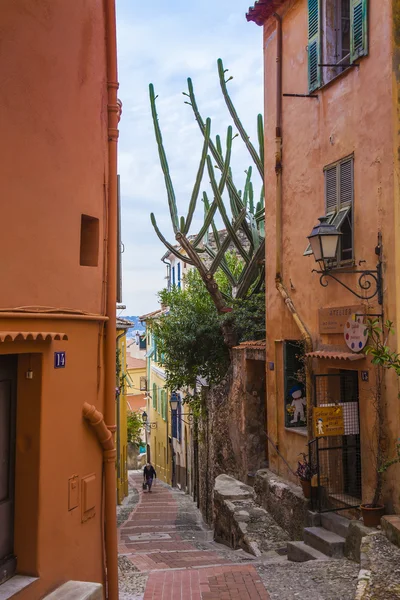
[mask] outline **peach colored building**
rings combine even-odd
[[[2,83],[0,91],[1,152],[0,175],[2,193],[0,329],[0,597],[37,600],[70,579],[108,584],[108,599],[117,599],[115,452],[112,433],[115,429],[115,398],[117,218],[117,167],[116,156],[120,105],[117,100],[115,1],[89,0],[85,2],[8,0],[0,3],[0,28],[2,43]],[[105,422],[89,405],[104,413]]]
[[[308,443],[317,438],[313,420],[313,407],[328,409],[331,404],[341,405],[344,422],[344,434],[318,441],[321,479],[333,506],[344,507],[372,501],[374,487],[373,396],[375,369],[362,350],[366,340],[357,337],[357,347],[347,346],[344,331],[350,315],[377,314],[394,321],[397,334],[389,339],[392,350],[398,348],[400,320],[399,191],[399,2],[392,0],[259,0],[248,12],[247,19],[263,27],[265,85],[266,282],[267,298],[267,431],[271,441],[294,470],[300,452],[308,452]],[[323,215],[341,235],[335,260],[329,264],[329,274],[320,282],[319,266],[311,254],[307,237]],[[385,373],[385,430],[388,453],[394,455],[394,445],[400,430],[398,379],[391,373]],[[400,464],[387,471],[383,499],[389,511],[400,511]],[[286,478],[295,480],[272,445],[268,443],[270,468]],[[372,270],[369,290],[360,287],[357,271]],[[382,303],[376,290],[377,262],[383,270]],[[301,358],[303,351],[308,355],[304,362]],[[340,282],[360,295],[355,295]]]

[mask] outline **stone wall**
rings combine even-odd
[[[204,397],[204,416],[199,425],[198,433],[199,457],[199,506],[205,520],[210,525],[213,521],[213,490],[215,478],[222,474],[227,474],[245,483],[253,484],[255,472],[266,465],[265,410],[265,348],[262,342],[242,344],[232,350],[232,363],[226,377],[220,384],[205,392]]]
[[[276,475],[267,469],[264,469],[257,472],[255,479],[254,488],[256,495],[256,502],[270,513],[274,519],[289,535],[292,540],[302,540],[304,527],[308,525],[308,518],[309,502],[305,499],[301,488]]]

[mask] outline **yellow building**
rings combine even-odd
[[[125,319],[117,318],[117,345],[116,368],[116,422],[117,428],[116,435],[117,457],[117,467],[116,471],[117,479],[117,501],[119,505],[128,494],[127,446],[127,399],[126,395],[127,389],[126,348],[127,344],[126,337],[127,330],[132,326],[131,322]]]
[[[147,389],[147,403],[146,408],[147,416],[146,437],[147,457],[152,463],[157,473],[157,478],[169,484],[172,482],[172,478],[170,434],[168,392],[165,386],[165,373],[161,363],[161,358],[157,349],[156,339],[151,330],[151,320],[152,320],[164,314],[165,310],[158,310],[141,317],[141,321],[146,322],[147,326],[147,351],[146,355]]]

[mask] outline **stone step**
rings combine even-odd
[[[351,521],[335,513],[322,513],[320,516],[321,522],[321,526],[330,531],[346,539],[349,527]]]
[[[103,586],[98,583],[75,581],[69,581],[64,584],[45,597],[44,600],[103,600]]]
[[[328,560],[327,555],[301,541],[294,541],[292,542],[288,542],[287,547],[287,556],[288,560],[295,562],[305,562],[311,560]]]
[[[309,527],[304,529],[304,541],[309,545],[330,557],[338,558],[343,556],[345,540],[343,537],[321,527]]]

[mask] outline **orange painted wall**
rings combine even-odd
[[[68,0],[7,0],[0,3],[0,31],[3,59],[0,95],[1,149],[0,178],[3,196],[0,274],[0,311],[25,307],[45,307],[52,310],[64,309],[99,314],[105,311],[103,242],[105,224],[107,167],[107,108],[105,26],[102,0],[75,2]],[[69,341],[1,343],[0,354],[21,353],[19,365],[16,480],[16,518],[15,549],[18,556],[18,572],[37,575],[40,579],[17,596],[22,600],[35,600],[68,579],[103,582],[102,521],[102,452],[94,433],[82,418],[82,406],[85,401],[104,411],[102,326],[96,321],[68,320],[59,315],[49,319],[2,318],[0,313],[0,331],[61,331],[69,335]],[[77,509],[68,511],[68,478],[76,474],[80,478],[95,474],[95,515],[85,523],[81,522],[81,497]],[[80,266],[80,230],[82,213],[99,219],[99,248],[98,267]],[[66,351],[66,369],[54,369],[54,351]],[[34,380],[26,380],[25,373],[30,362],[34,371]]]
[[[359,59],[360,68],[349,70],[318,92],[318,99],[283,97],[283,104],[283,279],[299,314],[312,335],[315,349],[322,344],[343,344],[343,336],[323,336],[318,333],[318,308],[355,305],[357,299],[332,280],[325,289],[319,285],[319,276],[311,272],[316,266],[313,257],[303,257],[311,229],[325,212],[323,167],[354,152],[354,211],[355,259],[366,261],[361,268],[375,268],[377,260],[374,252],[379,229],[383,234],[384,260],[384,316],[398,322],[395,281],[398,276],[399,257],[394,252],[398,224],[395,220],[393,170],[393,121],[395,110],[392,93],[392,0],[383,0],[378,3],[369,1],[369,56]],[[307,438],[284,428],[284,410],[281,339],[300,339],[299,332],[275,285],[276,268],[275,203],[276,193],[275,158],[276,80],[276,21],[272,18],[264,25],[266,174],[266,217],[267,361],[276,361],[275,371],[267,371],[268,411],[268,430],[283,454],[295,469],[298,453],[306,450]],[[281,12],[283,19],[283,93],[307,94],[307,0],[286,2]],[[360,383],[361,437],[363,457],[363,500],[369,502],[373,478],[368,447],[373,418],[369,390]],[[400,425],[396,378],[387,376],[390,442],[397,438]],[[387,496],[392,505],[400,509],[399,467],[393,467],[388,474]],[[290,478],[284,464],[270,450],[271,468]],[[342,361],[328,366],[339,368],[370,369],[366,360],[355,366]],[[324,372],[328,365],[314,363],[315,372]],[[347,283],[356,288],[355,276],[348,276]],[[377,302],[371,301],[372,312],[378,312]]]

